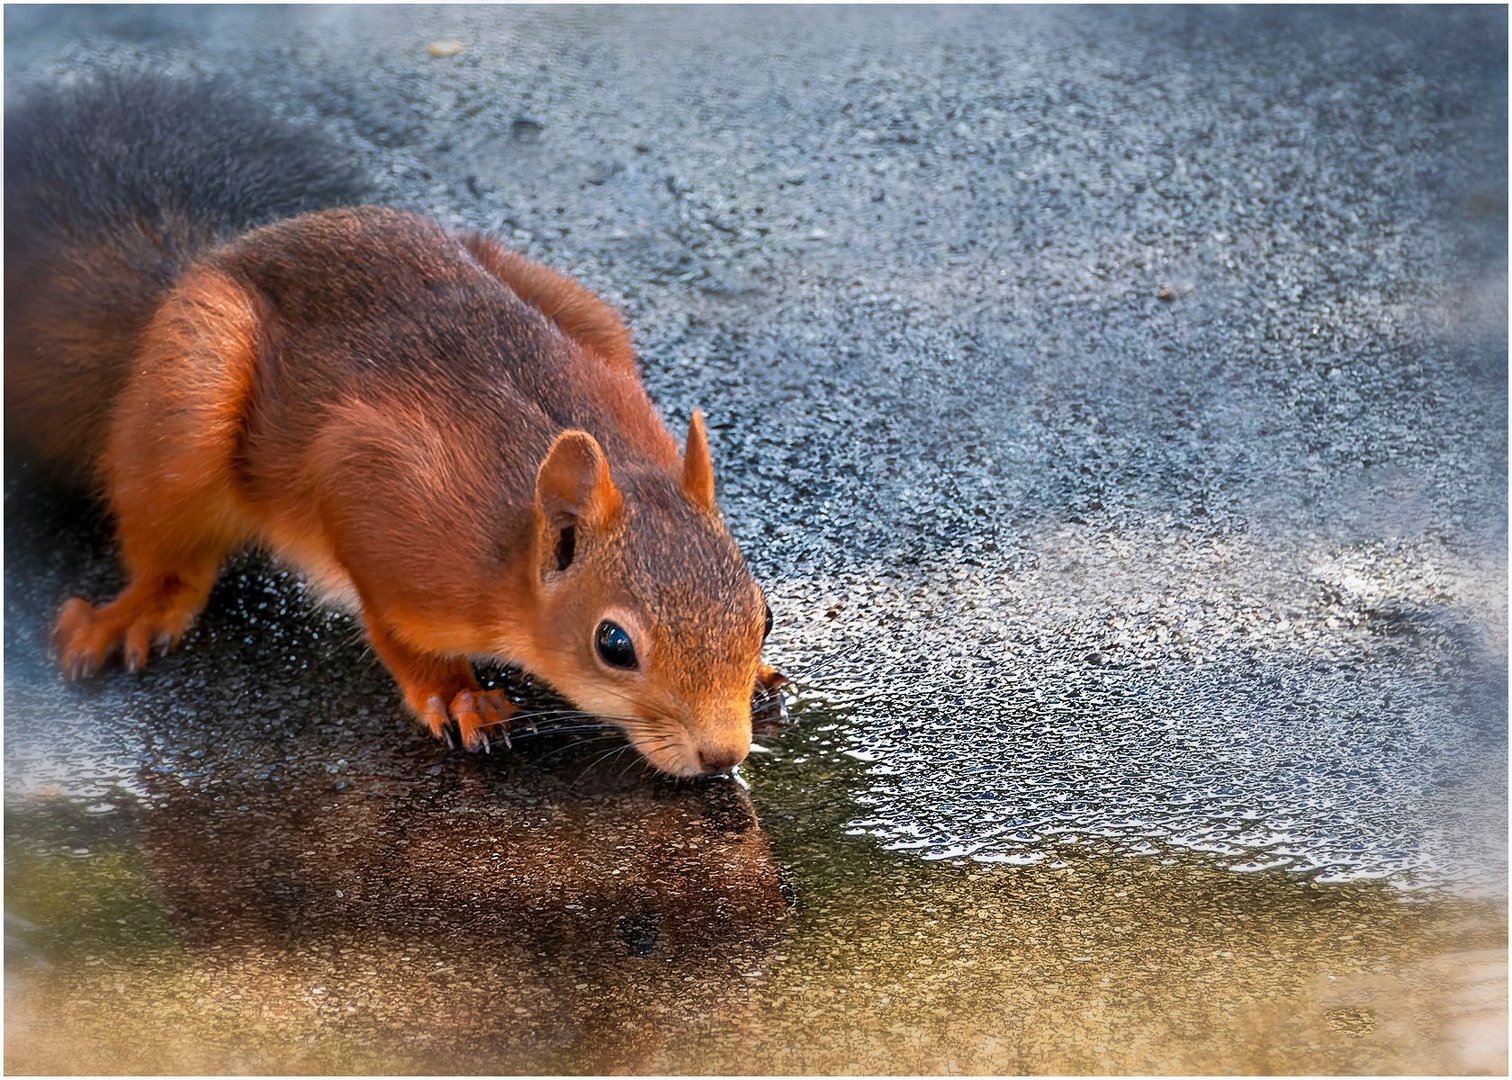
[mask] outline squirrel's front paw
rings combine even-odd
[[[490,732],[509,746],[507,720],[518,710],[502,690],[478,690],[468,689],[457,692],[448,703],[439,695],[430,695],[420,712],[420,718],[433,735],[455,746],[452,734],[453,725],[464,749],[472,752],[491,752]]]
[[[775,690],[791,681],[774,666],[764,663],[759,664],[757,673],[756,688],[758,692],[767,692]]]
[[[779,734],[789,722],[786,700],[780,689],[791,681],[775,668],[762,662],[759,666],[752,699],[752,725],[754,734],[765,735]]]

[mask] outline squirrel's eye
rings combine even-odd
[[[766,604],[765,623],[763,635],[763,641],[769,636],[773,627],[773,615],[769,604]]]
[[[638,665],[634,648],[629,636],[625,630],[611,621],[605,620],[599,624],[595,637],[595,647],[600,658],[609,666],[624,669],[633,669]]]

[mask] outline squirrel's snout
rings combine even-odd
[[[648,740],[639,733],[632,733],[631,740],[655,769],[670,775],[685,778],[714,775],[728,771],[746,759],[750,748],[749,734],[724,736],[708,733],[701,738],[695,734],[669,743],[664,737],[652,735]]]
[[[748,754],[748,748],[728,746],[717,748],[701,748],[698,752],[699,763],[705,776],[727,771],[742,762]]]

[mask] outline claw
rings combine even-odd
[[[430,694],[418,708],[413,705],[421,721],[436,737],[444,740],[449,748],[492,754],[493,743],[490,732],[501,739],[506,748],[511,745],[507,730],[507,719],[518,710],[499,690],[481,690],[468,688],[451,693],[449,701],[441,694]]]

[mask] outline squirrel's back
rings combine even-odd
[[[270,119],[220,83],[171,79],[157,74],[107,74],[65,87],[43,89],[7,106],[5,121],[5,402],[7,438],[26,455],[74,479],[92,479],[111,413],[140,334],[168,289],[196,254],[251,228],[304,211],[361,202],[366,184],[329,140],[317,131]]]

